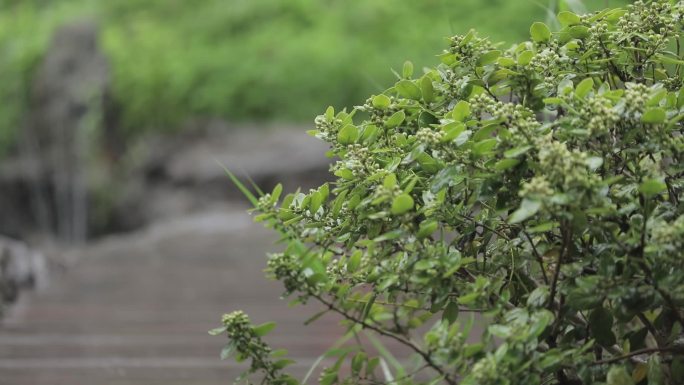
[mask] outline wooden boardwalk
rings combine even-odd
[[[25,296],[0,325],[0,385],[75,385],[116,384],[124,385],[230,384],[245,366],[228,361],[219,361],[218,354],[226,338],[209,336],[206,331],[217,326],[223,313],[238,309],[247,311],[255,323],[277,320],[278,326],[268,340],[276,347],[289,349],[292,357],[298,361],[291,371],[301,376],[318,356],[333,343],[337,328],[335,319],[327,316],[306,328],[302,323],[316,309],[288,308],[287,301],[280,300],[281,285],[264,279],[265,253],[276,248],[273,234],[254,223],[242,208],[219,209],[156,225],[142,232],[106,239],[83,250],[81,259],[64,273],[54,277],[52,285],[46,290]]]

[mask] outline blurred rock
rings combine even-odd
[[[43,254],[35,250],[30,249],[25,243],[2,236],[0,236],[0,311],[3,304],[15,302],[22,290],[33,288],[42,288],[46,286],[48,282],[48,273],[47,260]]]
[[[87,169],[95,134],[101,123],[105,98],[109,88],[109,67],[105,57],[98,47],[98,25],[88,20],[79,20],[63,26],[56,31],[44,58],[35,73],[30,96],[30,107],[27,124],[22,133],[22,158],[26,160],[22,165],[30,199],[29,209],[43,233],[55,234],[61,239],[68,242],[84,241],[87,235],[88,209],[88,190]]]
[[[253,126],[234,127],[222,121],[214,121],[201,128],[188,128],[187,133],[174,136],[149,138],[132,151],[136,167],[127,174],[123,196],[117,201],[111,227],[125,229],[137,228],[159,219],[170,218],[205,209],[218,202],[236,201],[247,202],[239,190],[233,186],[222,167],[223,164],[249,184],[247,177],[267,192],[277,183],[283,183],[286,192],[300,187],[305,191],[318,185],[329,178],[328,165],[330,160],[324,156],[328,148],[326,144],[307,135],[304,127],[281,127],[265,128]]]

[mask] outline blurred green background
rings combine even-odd
[[[73,19],[88,17],[97,21],[101,30],[100,43],[110,62],[113,80],[112,95],[120,113],[120,130],[132,137],[148,131],[173,131],[191,117],[216,117],[231,121],[308,122],[328,105],[341,107],[359,104],[369,94],[385,88],[392,78],[391,68],[400,69],[404,60],[412,60],[417,67],[436,64],[434,57],[443,48],[443,37],[466,32],[472,27],[495,41],[510,43],[526,38],[531,21],[546,20],[560,8],[593,9],[624,4],[620,1],[442,0],[400,1],[396,0],[94,0],[5,0],[0,7],[0,153],[12,147],[25,110],[32,75],[48,45],[54,29]]]

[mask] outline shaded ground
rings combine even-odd
[[[61,276],[56,277],[48,290],[26,296],[10,313],[0,328],[0,385],[157,384],[230,384],[244,367],[217,358],[225,339],[209,336],[206,331],[217,326],[223,313],[237,309],[246,310],[255,323],[278,320],[278,326],[269,340],[274,346],[287,348],[298,363],[291,370],[301,376],[309,368],[315,357],[328,348],[335,338],[336,322],[331,318],[325,318],[305,328],[302,323],[315,309],[287,308],[287,301],[279,300],[280,284],[263,278],[266,252],[278,248],[273,245],[274,235],[253,223],[242,207],[216,206],[209,210],[153,225],[141,232],[101,240],[78,253],[87,255]]]

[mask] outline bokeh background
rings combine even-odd
[[[434,66],[448,36],[474,29],[505,47],[528,38],[530,23],[544,20],[553,28],[558,10],[581,12],[626,5],[624,0],[28,0],[0,1],[0,306],[5,303],[0,328],[0,384],[225,383],[237,374],[239,368],[217,359],[223,342],[204,332],[218,323],[221,313],[243,307],[258,321],[278,320],[282,327],[271,342],[291,348],[302,374],[335,339],[335,320],[325,318],[309,329],[301,328],[307,312],[290,309],[279,299],[280,285],[266,282],[261,271],[275,236],[251,223],[243,200],[224,174],[219,162],[267,189],[282,180],[288,190],[313,186],[328,178],[324,145],[305,135],[315,117],[329,105],[348,109],[390,86],[407,59],[420,74],[422,66]]]

